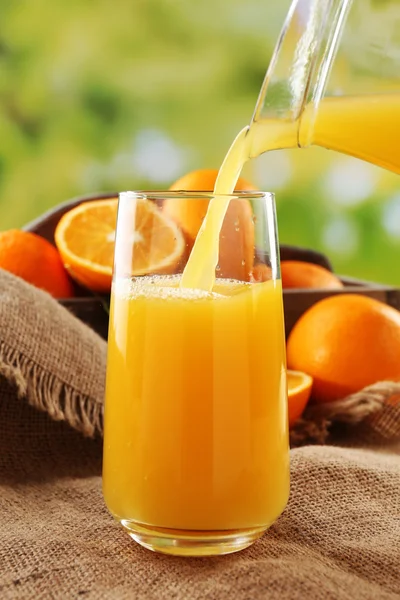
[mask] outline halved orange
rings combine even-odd
[[[105,292],[110,291],[112,276],[118,199],[108,199],[85,202],[67,212],[60,220],[55,231],[55,241],[65,267],[73,278],[81,284],[94,291]],[[154,203],[146,199],[139,198],[135,201],[131,222],[125,220],[123,224],[126,229],[126,243],[128,250],[125,257],[129,255],[129,265],[126,273],[133,276],[157,273],[172,273],[185,250],[185,241],[182,233],[174,221],[160,211]]]
[[[310,397],[312,389],[313,379],[311,376],[303,372],[299,371],[287,370],[288,396],[289,427],[292,427],[294,424],[302,415]]]

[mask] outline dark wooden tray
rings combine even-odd
[[[337,290],[319,289],[289,289],[283,291],[286,337],[300,316],[317,301],[329,296],[346,293],[356,293],[365,295],[381,301],[400,310],[400,289],[391,286],[345,277],[340,277],[346,288]],[[87,290],[76,286],[77,297],[69,299],[60,299],[59,302],[84,322],[106,339],[108,330],[108,315],[109,295],[89,295]],[[26,225],[23,229],[40,235],[54,244],[54,232],[57,224],[62,215],[75,206],[85,201],[118,197],[118,192],[109,192],[77,197],[58,206]],[[310,249],[281,244],[280,249],[281,260],[300,260],[318,264],[332,271],[332,266],[328,258],[321,253]]]

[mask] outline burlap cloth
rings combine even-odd
[[[105,343],[45,294],[0,271],[0,517],[0,599],[62,599],[77,598],[153,600],[163,599],[190,600],[311,599],[392,600],[400,598],[400,461],[394,445],[384,445],[367,429],[342,433],[339,442],[329,438],[329,444],[299,447],[291,451],[291,497],[286,511],[263,538],[241,553],[219,558],[185,559],[153,554],[135,544],[113,521],[103,503],[101,489],[101,410],[105,362]],[[82,431],[95,437],[84,437]]]

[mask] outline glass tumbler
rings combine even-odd
[[[103,493],[109,511],[135,541],[152,550],[175,555],[196,556],[227,554],[247,547],[263,534],[284,510],[289,495],[289,454],[284,323],[274,199],[272,194],[259,192],[232,194],[219,239],[219,259],[212,291],[180,287],[181,276],[212,194],[204,192],[122,192],[119,198],[109,329],[104,434]]]

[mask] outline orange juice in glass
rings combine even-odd
[[[108,509],[134,540],[147,548],[165,553],[190,556],[225,554],[245,548],[261,536],[283,511],[289,495],[289,455],[283,312],[274,200],[273,195],[259,192],[231,194],[234,201],[249,204],[248,222],[226,215],[220,241],[220,262],[215,271],[216,279],[211,291],[185,288],[180,285],[182,271],[189,255],[190,243],[163,209],[166,202],[186,200],[188,207],[198,199],[216,197],[204,192],[120,193],[109,329],[104,438],[103,491]]]

